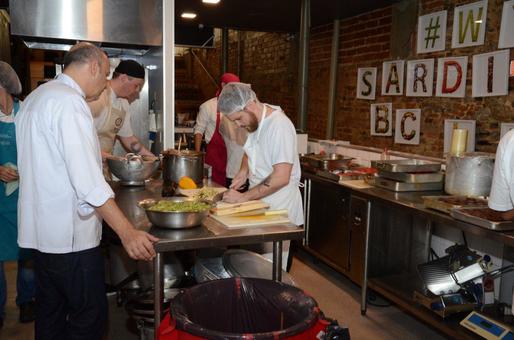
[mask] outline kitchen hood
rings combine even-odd
[[[11,0],[9,6],[11,21],[11,34],[22,36],[27,46],[34,48],[61,49],[60,45],[69,45],[78,40],[83,41],[97,42],[104,46],[112,46],[117,48],[121,45],[125,48],[136,50],[146,47],[157,46],[162,46],[162,0]]]

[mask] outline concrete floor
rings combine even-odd
[[[369,306],[366,317],[360,315],[360,289],[343,276],[336,273],[325,266],[313,263],[307,255],[300,258],[295,258],[292,266],[291,273],[298,286],[315,298],[323,312],[328,317],[338,320],[339,324],[349,327],[352,340],[365,339],[428,339],[432,340],[445,339],[441,335],[393,306],[387,307],[377,307]],[[15,287],[16,267],[15,263],[6,263],[6,273],[8,280],[8,298],[4,328],[0,332],[0,339],[30,340],[34,338],[33,324],[18,324],[18,310],[15,304]],[[115,295],[109,296],[110,313],[109,331],[105,339],[114,339],[135,340],[140,338],[134,323],[128,316],[124,308],[116,306]]]

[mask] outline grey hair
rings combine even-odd
[[[103,64],[105,56],[105,52],[96,46],[88,42],[79,42],[70,48],[70,49],[66,54],[63,61],[65,70],[69,65],[74,64],[83,64],[92,61],[97,61],[101,65]]]

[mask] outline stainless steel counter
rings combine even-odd
[[[125,187],[116,182],[110,183],[116,196],[115,200],[121,209],[137,229],[147,231],[161,239],[154,245],[157,255],[154,261],[154,270],[155,300],[154,304],[155,314],[162,318],[162,313],[161,309],[163,297],[163,252],[233,245],[253,244],[265,242],[273,242],[273,272],[272,279],[281,281],[282,254],[282,240],[303,239],[304,229],[291,225],[283,225],[235,229],[229,230],[211,218],[207,218],[201,226],[180,230],[164,229],[152,226],[148,220],[143,209],[137,206],[138,201],[149,198],[161,199],[162,180],[154,180],[149,182],[143,187]],[[159,322],[155,322],[155,335],[157,340]]]

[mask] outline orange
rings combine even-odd
[[[178,184],[180,189],[196,189],[197,187],[196,183],[189,177],[188,176],[184,176],[179,179],[179,183]]]

